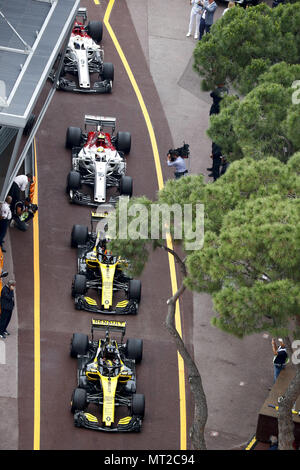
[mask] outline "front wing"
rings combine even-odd
[[[111,93],[112,89],[112,81],[108,80],[98,81],[94,82],[93,87],[91,88],[79,88],[75,81],[72,81],[65,78],[60,78],[57,87],[62,90],[67,91],[86,93]]]
[[[71,190],[69,192],[70,202],[74,204],[81,205],[85,205],[93,207],[97,207],[102,205],[106,203],[101,203],[94,201],[94,199],[88,194],[83,193],[79,191]],[[119,197],[118,195],[116,196],[111,196],[109,199],[108,204],[115,206],[118,201]]]
[[[109,315],[114,314],[118,315],[127,314],[125,315],[131,314],[136,315],[138,311],[138,304],[135,300],[131,300],[119,302],[119,307],[118,305],[112,310],[103,309],[97,306],[96,300],[90,298],[83,295],[75,296],[75,305],[76,309],[88,311],[92,313],[97,313]]]
[[[139,416],[134,416],[130,417],[130,416],[120,419],[116,427],[112,428],[100,425],[97,418],[95,416],[83,411],[77,411],[74,415],[74,423],[76,427],[82,427],[98,431],[115,432],[140,432],[142,424],[142,420]]]

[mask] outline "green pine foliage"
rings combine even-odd
[[[186,258],[187,276],[184,282],[191,291],[206,292],[212,295],[215,314],[212,320],[214,325],[239,337],[252,333],[264,331],[283,336],[287,334],[290,322],[300,314],[300,153],[296,153],[286,165],[272,156],[260,162],[249,157],[232,163],[225,174],[212,184],[205,184],[202,175],[193,175],[176,180],[170,180],[158,194],[156,201],[152,202],[146,198],[132,198],[129,207],[137,203],[143,205],[150,211],[151,205],[164,204],[169,206],[178,205],[183,209],[186,204],[192,204],[193,208],[200,203],[204,204],[204,213],[205,231],[203,248],[191,251],[185,251]],[[150,217],[149,222],[148,238],[129,240],[116,239],[111,241],[111,249],[122,257],[131,260],[131,273],[136,275],[141,273],[153,248],[166,244],[163,236],[158,240],[151,238],[150,225]],[[174,220],[170,221],[169,231],[174,234]],[[128,217],[128,223],[134,220],[134,214]],[[184,250],[186,240],[182,239],[182,247]]]
[[[290,64],[296,64],[300,62],[300,36],[299,32],[300,16],[300,2],[293,4],[280,5],[273,9],[263,3],[253,8],[244,9],[237,6],[231,9],[212,26],[210,34],[205,35],[198,43],[194,51],[194,68],[205,82],[207,89],[214,89],[219,83],[227,83],[244,95],[257,85],[259,76],[265,71],[268,66],[284,61]]]
[[[221,103],[221,110],[219,114],[211,116],[209,128],[207,132],[211,139],[221,146],[223,153],[232,161],[247,157],[262,160],[269,156],[273,156],[284,162],[294,153],[300,149],[299,127],[300,119],[300,106],[292,103],[295,90],[291,85],[300,78],[300,65],[292,65],[282,62],[271,67],[259,77],[257,86],[253,89],[242,99],[232,95],[226,96]]]

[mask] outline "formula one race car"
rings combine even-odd
[[[71,246],[78,249],[78,268],[72,284],[72,295],[75,300],[75,307],[79,310],[85,310],[93,313],[114,314],[137,314],[141,296],[141,281],[132,279],[124,273],[124,266],[128,265],[128,261],[121,259],[107,250],[105,234],[101,231],[93,231],[93,222],[99,219],[97,214],[92,214],[91,232],[88,231],[88,227],[83,225],[74,225],[71,234]],[[113,308],[113,294],[117,291],[124,291],[128,299],[119,301]],[[86,296],[88,289],[94,289],[100,294],[101,306],[97,306],[97,301],[93,298]]]
[[[111,92],[114,78],[114,68],[112,63],[104,63],[104,49],[98,44],[101,42],[103,33],[103,24],[99,21],[91,21],[85,26],[87,18],[86,8],[79,8],[77,15],[82,21],[76,20],[74,24],[64,58],[64,62],[57,86],[59,88],[67,91],[97,93],[107,93]],[[91,75],[97,73],[101,81],[91,82]],[[77,83],[73,80],[68,78],[69,75],[78,77]]]
[[[74,415],[74,426],[100,431],[117,432],[140,432],[145,410],[145,395],[136,393],[136,364],[142,361],[143,343],[141,339],[132,338],[123,343],[126,327],[126,322],[121,322],[93,319],[91,330],[92,334],[90,341],[87,334],[77,333],[72,335],[70,354],[72,358],[77,358],[77,387],[73,392],[71,402],[71,411]],[[86,412],[89,405],[102,409],[101,421],[93,414]],[[116,423],[116,413],[120,414],[118,407],[126,406],[131,412],[130,416],[119,417]],[[120,343],[111,338],[110,331],[122,333]],[[94,339],[94,330],[105,331],[105,338]]]
[[[126,168],[125,154],[129,154],[131,147],[131,134],[128,132],[118,132],[114,135],[116,122],[116,118],[109,117],[85,115],[85,132],[83,133],[81,128],[73,127],[68,127],[66,135],[66,148],[72,149],[72,169],[67,178],[67,192],[72,203],[95,206],[105,203],[106,199],[106,188],[116,187],[121,195],[131,197],[133,189],[132,177],[125,176]],[[82,193],[80,190],[82,184],[93,186],[94,191],[93,198],[90,194]],[[111,197],[110,202],[114,204],[119,197]],[[87,132],[87,126],[94,126],[94,130]],[[110,132],[104,131],[105,128],[110,130]]]

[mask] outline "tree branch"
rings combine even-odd
[[[185,290],[185,286],[182,284],[175,294],[167,300],[168,310],[165,325],[167,329],[173,338],[178,351],[183,359],[187,369],[190,388],[194,398],[194,415],[193,424],[190,430],[190,436],[193,448],[196,450],[206,450],[205,438],[204,437],[204,432],[208,414],[207,407],[206,397],[203,389],[201,376],[194,361],[186,348],[184,343],[177,330],[175,324],[175,317],[176,303]]]

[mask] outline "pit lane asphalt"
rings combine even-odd
[[[132,149],[128,158],[128,174],[134,178],[134,195],[146,195],[154,199],[157,188],[157,180],[149,137],[141,110],[124,68],[108,34],[104,29],[105,60],[113,63],[115,68],[115,80],[112,94],[93,96],[57,91],[36,135],[39,193],[40,276],[41,350],[41,396],[40,446],[42,450],[55,449],[180,449],[180,428],[177,354],[171,339],[163,326],[166,310],[166,300],[171,294],[170,274],[167,256],[158,251],[153,253],[142,277],[142,300],[137,317],[127,317],[127,337],[141,337],[144,341],[144,358],[138,369],[138,392],[146,394],[146,413],[142,432],[138,434],[108,434],[75,428],[69,406],[72,391],[76,384],[76,362],[69,357],[69,344],[73,332],[89,333],[92,314],[75,310],[70,293],[72,279],[76,269],[76,252],[70,248],[70,232],[74,223],[90,224],[90,209],[69,204],[65,192],[66,177],[70,167],[70,152],[64,148],[66,128],[70,125],[83,127],[84,113],[117,117],[117,130],[129,130],[132,136]],[[26,233],[11,231],[14,267],[16,272],[19,321],[19,366],[18,385],[19,407],[19,449],[33,449],[34,402],[34,361],[32,235],[31,230]],[[139,85],[154,127],[160,154],[164,156],[172,141],[170,130],[127,7],[125,2],[117,2],[113,9],[110,21]],[[87,7],[89,18],[94,20],[103,17],[108,1],[96,6],[88,0],[80,4]],[[182,302],[191,307],[191,300],[187,294]],[[170,176],[163,166],[164,179]],[[111,319],[126,319],[114,315]]]

